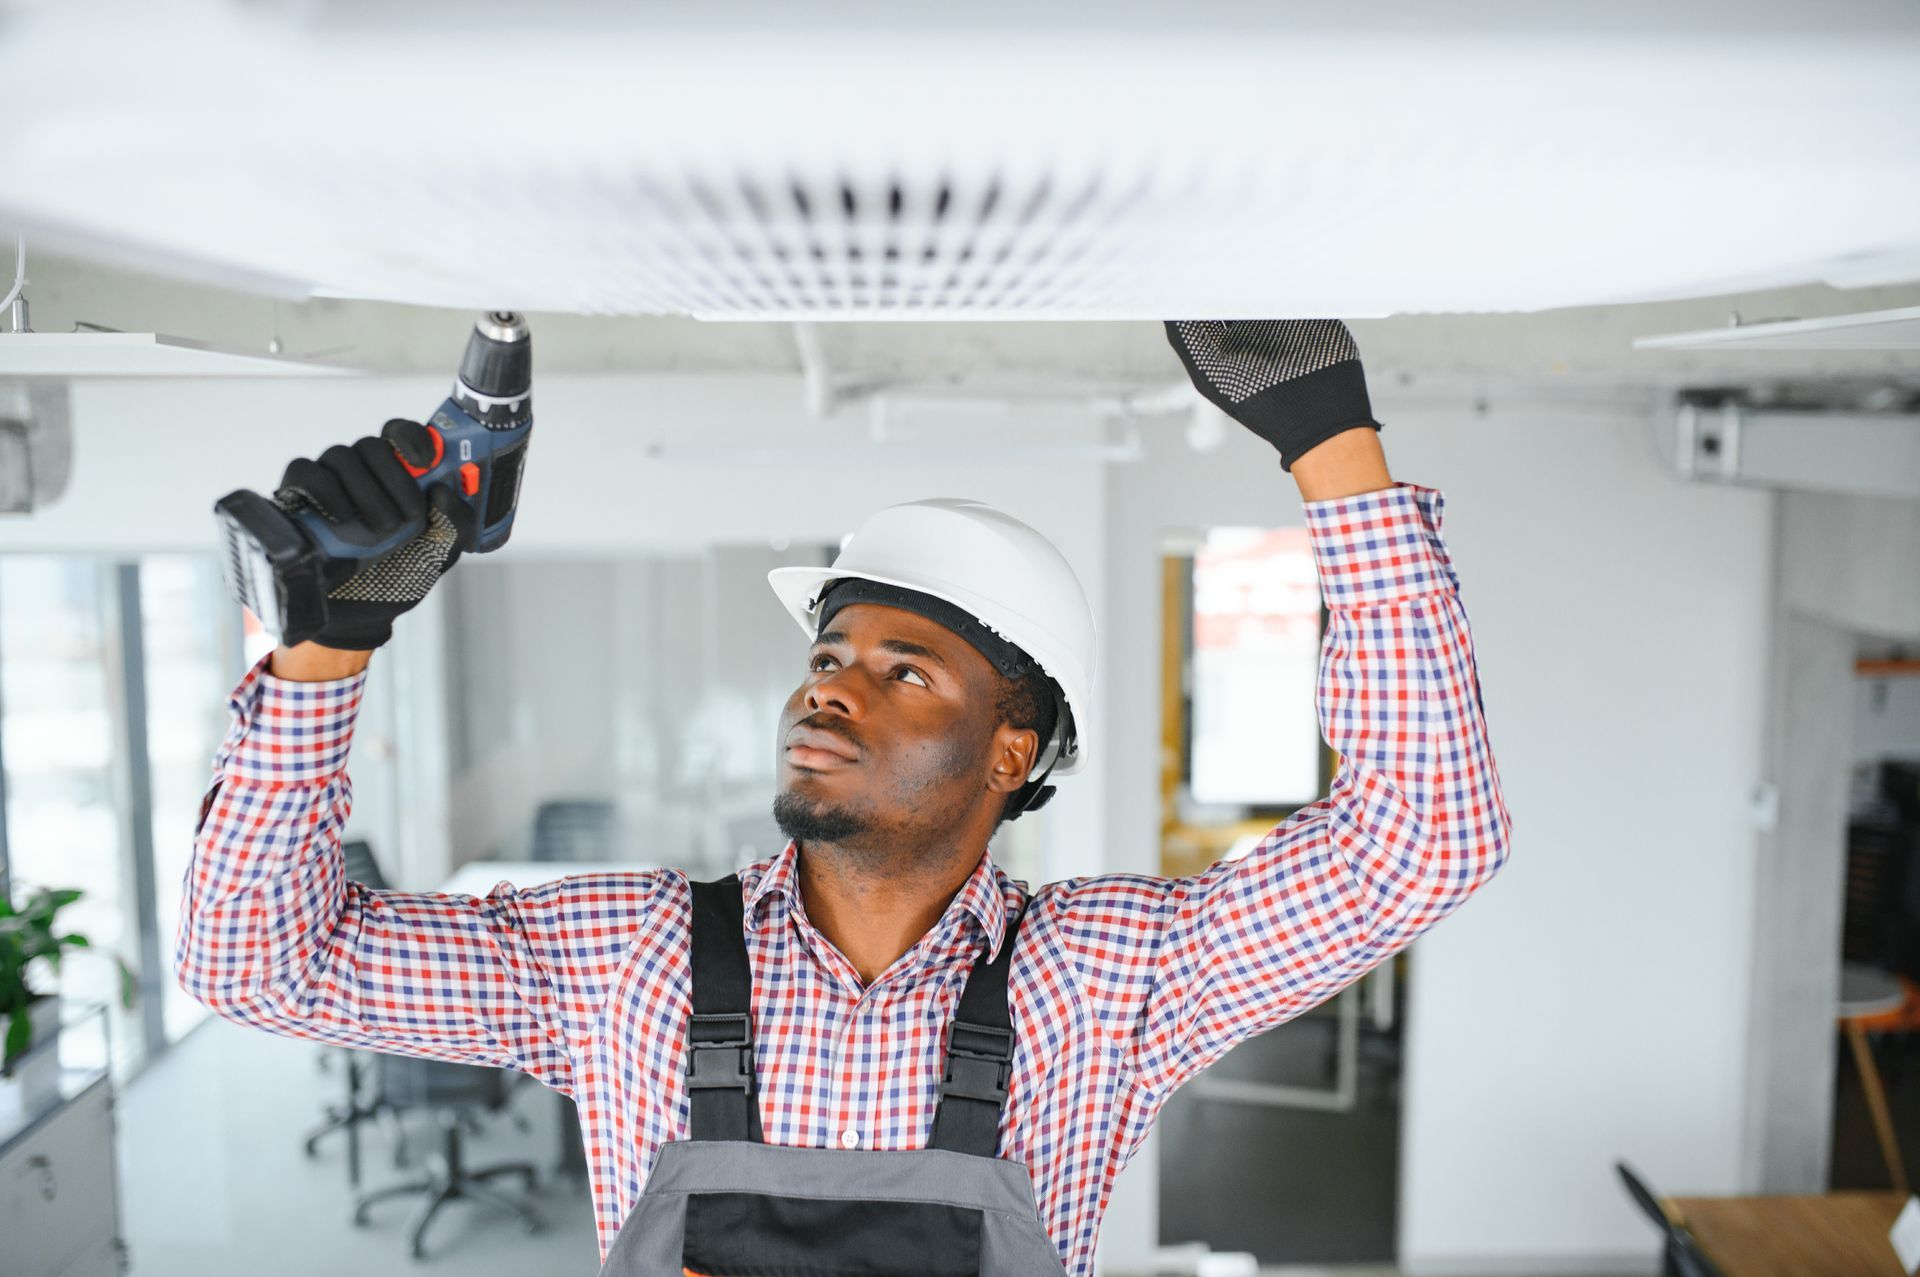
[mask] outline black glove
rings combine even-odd
[[[1167,336],[1202,395],[1276,448],[1286,471],[1313,446],[1357,426],[1382,427],[1373,419],[1357,347],[1345,324],[1337,319],[1270,321],[1166,321]]]
[[[476,540],[478,524],[476,515],[445,482],[423,491],[401,462],[399,453],[418,469],[435,462],[436,446],[424,425],[403,419],[388,420],[379,437],[365,436],[349,446],[331,446],[316,460],[298,457],[288,465],[273,499],[289,513],[309,509],[319,513],[343,541],[362,546],[376,545],[403,528],[415,528],[414,537],[375,560],[330,559],[322,565],[322,579],[327,589],[327,623],[310,641],[330,648],[371,651],[391,639],[393,619],[416,605],[439,579]]]

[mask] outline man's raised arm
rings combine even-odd
[[[1183,879],[1114,874],[1065,884],[1056,900],[1064,936],[1092,1004],[1124,1046],[1130,1073],[1156,1101],[1242,1039],[1291,1018],[1335,993],[1459,905],[1504,863],[1511,826],[1488,741],[1470,632],[1442,531],[1443,498],[1437,490],[1390,480],[1351,338],[1336,320],[1168,325],[1170,337],[1203,393],[1273,445],[1298,483],[1329,623],[1321,647],[1317,702],[1322,733],[1341,758],[1328,797],[1292,814],[1246,856]]]
[[[185,878],[176,950],[176,976],[184,989],[224,1017],[280,1033],[364,1048],[522,1070],[561,1090],[571,1090],[574,1049],[590,1031],[633,935],[678,897],[665,873],[590,875],[522,891],[500,889],[486,897],[378,890],[348,879],[340,844],[353,799],[346,761],[372,650],[390,637],[392,621],[419,601],[457,556],[462,538],[427,514],[420,508],[388,510],[385,519],[421,521],[422,535],[393,552],[413,555],[416,571],[391,575],[378,604],[329,606],[329,627],[311,642],[278,649],[248,670],[228,699],[232,724],[216,756]],[[390,449],[365,447],[372,440],[288,467],[290,482],[309,467],[301,494],[334,522],[380,520],[346,496],[374,488],[402,494],[409,479]],[[420,572],[417,563],[431,546],[446,557]],[[345,600],[367,594],[349,581],[337,587]],[[390,588],[394,578],[406,584],[405,598]],[[398,528],[369,527],[371,538]],[[389,462],[394,474],[370,473]]]

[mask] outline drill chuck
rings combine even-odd
[[[496,429],[510,429],[530,416],[531,363],[529,333],[524,318],[515,312],[497,311],[481,314],[469,339],[456,380],[453,399],[482,425]]]

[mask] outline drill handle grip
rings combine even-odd
[[[475,513],[475,542],[461,550],[483,553],[502,547],[511,534],[532,423],[530,417],[515,425],[491,428],[474,419],[452,396],[442,403],[425,426],[435,446],[434,458],[425,466],[416,466],[396,450],[397,457],[423,490],[442,483]],[[325,518],[310,510],[293,515],[327,559],[368,563],[397,549],[423,532],[424,522],[407,525],[381,541],[370,543],[345,538]]]

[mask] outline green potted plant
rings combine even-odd
[[[43,960],[46,969],[57,975],[64,949],[92,947],[84,935],[56,931],[55,914],[82,897],[82,891],[37,889],[17,908],[10,899],[0,898],[0,1023],[4,1028],[4,1049],[0,1051],[0,1078],[9,1078],[18,1089],[21,1107],[33,1112],[58,1093],[58,1051],[53,1044],[59,1032],[59,998],[56,992],[35,989],[29,979],[30,968]],[[114,955],[120,976],[121,1004],[132,1007],[135,988],[133,973],[122,959]],[[38,1042],[42,1050],[30,1050]]]

